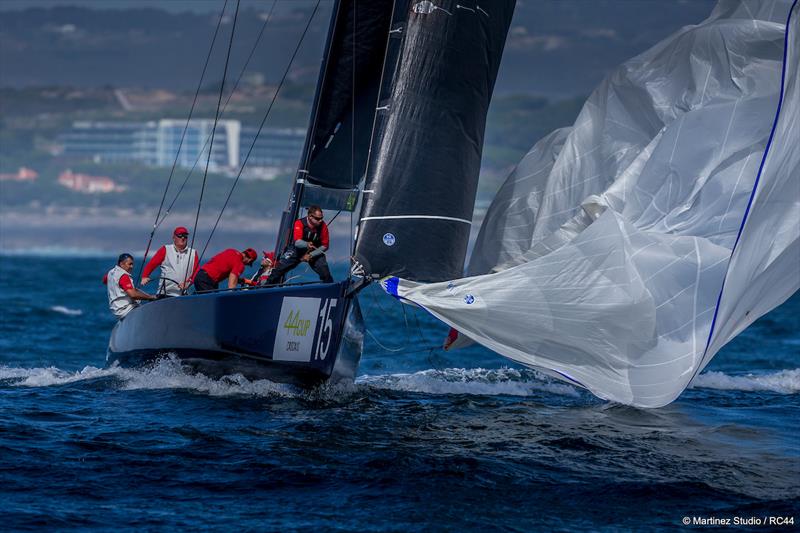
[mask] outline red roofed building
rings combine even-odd
[[[94,176],[71,172],[71,170],[66,170],[59,175],[58,180],[59,184],[69,189],[86,194],[100,194],[123,191],[125,187],[119,186],[110,178],[106,176]]]
[[[38,177],[38,173],[31,169],[24,167],[20,167],[17,173],[0,173],[0,181],[17,181],[21,182],[30,181],[35,181]]]

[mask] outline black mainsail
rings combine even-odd
[[[397,275],[411,280],[439,281],[462,276],[479,174],[486,117],[516,0],[398,0],[395,7],[366,178],[355,258],[373,275]]]

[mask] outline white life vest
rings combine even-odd
[[[108,272],[107,277],[107,290],[110,310],[118,319],[122,319],[133,309],[138,305],[131,297],[129,297],[126,293],[119,285],[120,279],[125,275],[130,276],[129,273],[117,265]]]
[[[176,248],[174,244],[168,244],[164,246],[166,251],[165,257],[161,264],[161,277],[170,279],[162,279],[159,286],[159,293],[165,292],[168,296],[180,296],[181,290],[177,282],[181,283],[192,277],[194,264],[196,254],[196,250],[186,247],[183,252],[179,252]]]

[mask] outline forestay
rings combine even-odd
[[[503,184],[484,221],[468,271],[472,277],[426,285],[390,278],[383,283],[391,293],[420,305],[467,336],[509,358],[589,389],[600,398],[643,407],[658,407],[673,401],[726,342],[800,288],[800,153],[797,149],[800,126],[800,15],[795,1],[720,2],[706,21],[685,28],[618,68],[589,97],[573,127],[556,131],[536,144]]]

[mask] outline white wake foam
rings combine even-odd
[[[86,365],[83,370],[72,372],[59,369],[55,367],[27,368],[0,366],[0,381],[11,381],[13,385],[35,387],[42,387],[66,384],[81,381],[86,381],[115,375],[115,369],[102,369]]]
[[[580,395],[578,389],[532,370],[521,370],[509,368],[493,369],[469,369],[459,368],[379,375],[363,375],[356,379],[354,386],[328,387],[310,393],[292,386],[264,380],[251,381],[239,374],[213,379],[201,374],[189,373],[175,358],[164,358],[153,366],[142,369],[132,369],[115,366],[104,368],[88,366],[78,371],[67,371],[55,367],[23,368],[0,365],[0,384],[24,387],[48,387],[107,378],[114,379],[118,389],[125,390],[183,389],[215,396],[252,396],[256,397],[327,398],[332,399],[361,391],[380,390],[415,392],[437,395],[494,395],[529,396],[544,393],[576,397]],[[691,388],[750,391],[767,391],[789,394],[800,393],[800,368],[765,374],[730,375],[720,372],[706,372],[696,377]]]
[[[266,397],[278,396],[293,397],[300,395],[300,390],[290,385],[276,383],[268,380],[259,380],[251,381],[239,374],[213,379],[202,374],[188,373],[178,360],[173,358],[160,360],[155,366],[145,369],[127,369],[116,367],[111,368],[116,371],[116,376],[125,382],[122,387],[125,390],[150,389],[187,389],[208,394],[212,396],[231,396],[240,395]]]
[[[227,376],[220,379],[212,379],[201,374],[190,374],[181,365],[179,361],[169,358],[164,358],[151,367],[140,369],[131,369],[114,366],[107,368],[88,366],[79,371],[66,371],[54,367],[40,368],[24,368],[0,366],[0,382],[9,382],[12,386],[41,387],[56,386],[75,382],[95,380],[101,378],[114,378],[120,383],[119,388],[123,390],[156,389],[186,389],[204,393],[214,396],[233,396],[237,395],[256,396],[298,396],[298,390],[288,385],[274,383],[267,380],[250,381],[240,375]]]
[[[73,309],[65,306],[57,305],[55,306],[50,306],[49,310],[57,313],[69,316],[79,316],[83,314],[83,311],[79,309]]]
[[[519,370],[510,368],[492,369],[481,369],[448,368],[441,370],[426,370],[408,374],[395,374],[358,377],[356,385],[364,385],[373,388],[433,394],[460,394],[529,396],[539,392],[546,392],[560,395],[579,396],[578,390],[569,385],[557,382],[542,374],[531,370]]]
[[[711,371],[698,375],[692,382],[691,387],[725,390],[758,391],[768,391],[786,394],[794,394],[800,392],[800,368],[783,370],[772,373],[761,374],[729,375],[721,372]]]
[[[201,374],[189,373],[175,358],[164,358],[152,367],[135,369],[117,367],[103,368],[88,366],[78,371],[67,371],[55,367],[27,368],[0,366],[0,383],[13,386],[30,387],[46,387],[107,378],[115,379],[120,390],[186,389],[214,396],[232,396],[239,395],[263,397],[327,398],[331,400],[352,394],[372,390],[387,390],[417,392],[440,395],[455,394],[529,396],[538,392],[577,396],[577,390],[570,385],[562,384],[534,371],[504,368],[495,370],[454,368],[441,370],[427,370],[414,373],[360,376],[353,385],[326,387],[310,392],[289,385],[263,380],[251,381],[240,375],[227,376],[220,379],[213,379]]]

